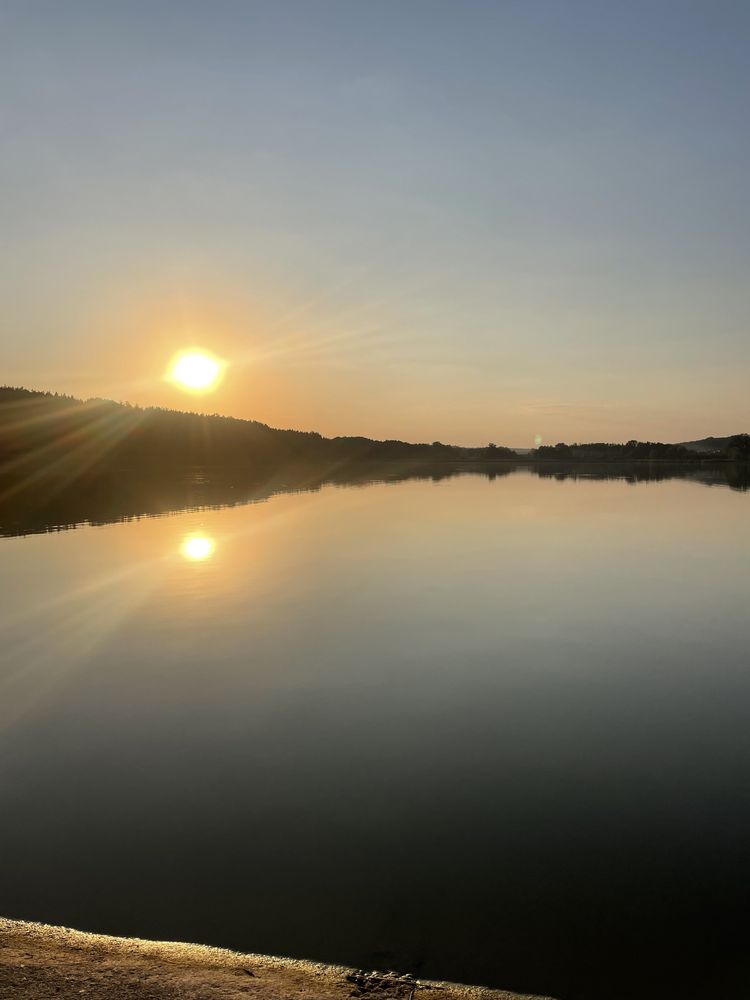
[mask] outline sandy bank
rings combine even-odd
[[[501,991],[383,975],[376,977],[352,975],[353,970],[303,961],[240,953],[198,945],[160,942],[102,936],[61,928],[0,918],[0,999],[5,1000],[169,1000],[313,1000],[344,1000],[351,997],[382,1000],[519,1000],[519,995]]]

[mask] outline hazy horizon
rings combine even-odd
[[[211,409],[209,405],[190,405],[196,401],[187,401],[181,406],[165,406],[161,404],[141,404],[122,399],[114,399],[110,400],[106,397],[96,396],[82,398],[84,402],[93,402],[100,399],[106,402],[113,402],[119,405],[133,405],[147,408],[164,409],[174,412],[189,413],[199,413],[211,416],[225,416],[238,419],[256,420],[252,417],[239,417],[235,414],[224,414]],[[35,393],[47,393],[80,400],[81,398],[55,389],[37,389],[26,386],[20,386],[0,385],[0,391],[7,389],[19,389]],[[553,436],[544,442],[539,441],[529,446],[525,445],[516,445],[499,439],[492,443],[500,446],[514,448],[520,452],[531,450],[539,444],[543,443],[550,444],[558,443],[558,439]],[[461,447],[472,448],[483,447],[487,442],[483,441],[444,441],[440,443]],[[272,429],[320,433],[319,428],[302,426],[296,427],[288,426],[280,426]],[[717,438],[728,437],[732,435],[711,434],[707,433],[685,441],[697,441],[713,437]],[[642,440],[646,441],[663,441],[658,435],[651,434]],[[329,436],[334,437],[363,436],[365,435],[351,435],[345,431],[340,434]],[[408,439],[397,436],[389,440],[408,441]],[[608,443],[621,444],[626,443],[624,438],[621,442],[612,440]],[[434,443],[426,439],[422,442],[412,441],[407,443]]]
[[[0,276],[3,382],[27,387],[251,418],[271,425],[374,438],[526,447],[563,440],[695,439],[747,430],[749,214],[746,108],[750,71],[746,58],[750,9],[740,3],[465,3],[221,2],[173,3],[6,2],[0,12],[0,118],[4,140],[0,193],[5,235]],[[196,345],[227,360],[226,375],[213,394],[191,397],[162,378],[174,352]]]

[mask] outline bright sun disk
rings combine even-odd
[[[172,361],[168,374],[169,379],[182,388],[194,391],[206,391],[215,387],[223,371],[224,363],[207,352],[192,350],[179,353]]]

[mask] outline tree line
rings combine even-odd
[[[69,466],[80,468],[159,468],[203,465],[270,468],[300,462],[338,464],[412,459],[464,461],[516,459],[515,451],[493,445],[480,448],[463,448],[438,442],[413,444],[397,440],[380,441],[358,436],[324,437],[320,433],[273,428],[257,421],[153,407],[146,408],[102,399],[81,400],[70,396],[11,387],[0,387],[0,469],[7,471],[31,466],[51,471]]]
[[[438,442],[413,444],[397,440],[377,440],[354,436],[325,437],[318,433],[274,428],[257,421],[153,407],[142,407],[100,399],[82,400],[69,396],[14,387],[0,387],[0,476],[48,475],[77,476],[108,469],[145,470],[207,466],[263,470],[302,463],[329,469],[351,465],[397,461],[454,463],[497,461],[532,462],[557,461],[576,462],[660,460],[698,462],[716,458],[750,462],[750,435],[742,434],[730,438],[721,453],[696,452],[681,445],[632,440],[624,444],[581,443],[541,446],[522,457],[512,449],[491,443],[482,447],[459,447]]]
[[[624,444],[599,443],[559,443],[553,446],[539,446],[532,454],[536,460],[588,461],[614,461],[621,462],[662,460],[691,462],[709,459],[728,459],[734,461],[747,461],[750,457],[750,434],[740,434],[729,438],[726,447],[715,452],[697,452],[682,445],[657,442],[631,440]]]

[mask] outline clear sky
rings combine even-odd
[[[750,357],[750,3],[651,0],[299,0],[146,0],[3,0],[0,4],[0,304],[1,382],[251,417],[280,426],[431,441],[531,445],[534,441],[651,438],[673,440],[750,430],[747,382]],[[228,360],[225,380],[212,395],[190,397],[161,379],[172,352],[197,344]]]

